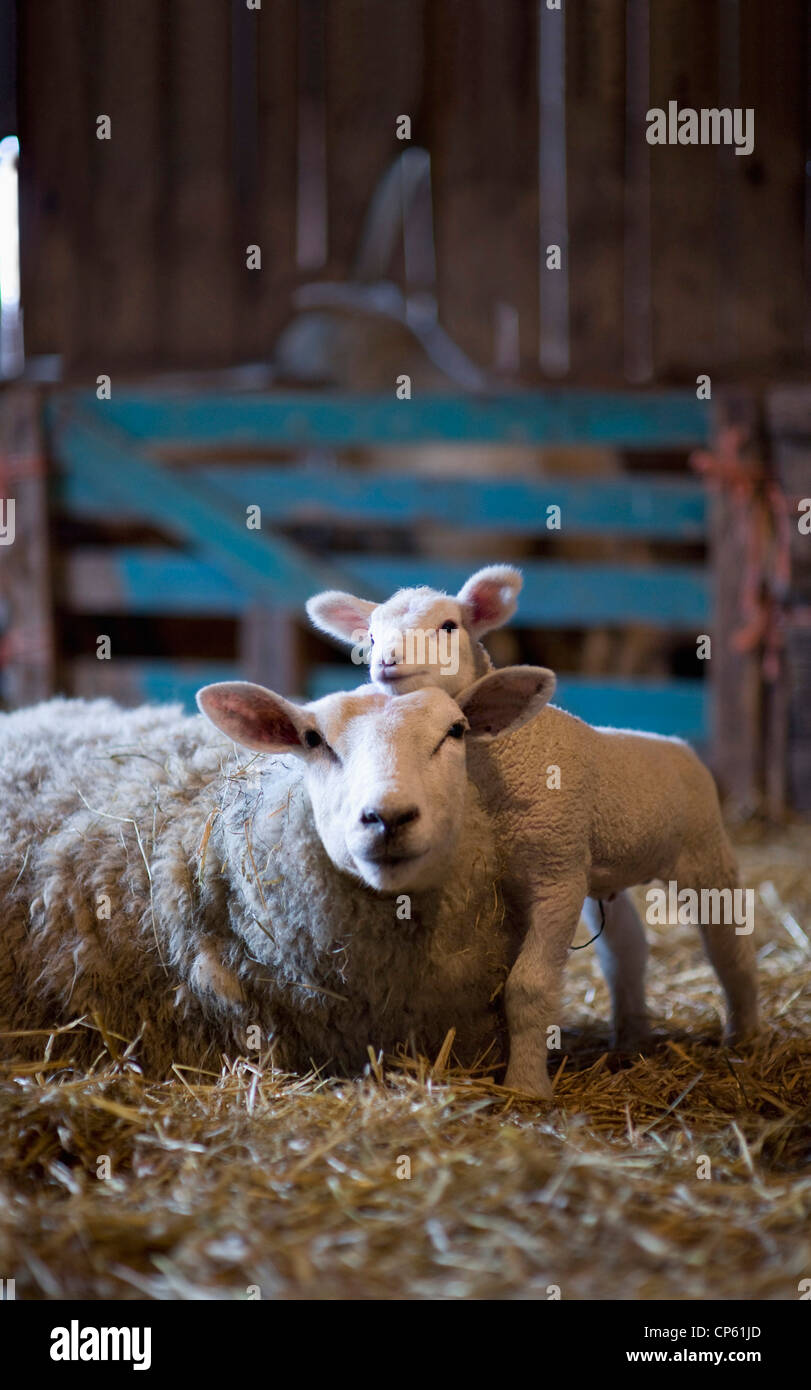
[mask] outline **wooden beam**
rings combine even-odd
[[[554,703],[589,722],[611,726],[629,725],[645,731],[680,736],[702,745],[706,741],[710,722],[708,688],[705,682],[685,680],[651,681],[590,680],[563,674],[559,681]],[[203,685],[217,681],[247,678],[243,664],[220,663],[214,664],[128,659],[119,659],[114,663],[100,663],[89,657],[71,663],[69,691],[89,698],[108,695],[130,705],[145,700],[179,700],[190,709],[195,709],[194,694]],[[319,666],[312,669],[305,694],[311,699],[364,684],[366,670],[347,663]]]
[[[692,631],[709,623],[709,579],[702,567],[689,565],[623,566],[578,564],[559,561],[528,561],[523,564],[524,586],[515,625],[553,628],[646,622],[663,629]],[[125,548],[113,550],[74,550],[65,570],[65,592],[70,606],[79,611],[237,615],[243,612],[251,599],[248,591],[204,558],[170,550]],[[470,562],[447,563],[428,557],[342,554],[344,586],[367,597],[386,596],[403,587],[426,583],[449,593],[457,592],[471,571]],[[308,590],[298,605],[286,601],[284,608],[303,607],[304,599],[320,588],[316,566],[303,587]]]
[[[118,391],[110,401],[99,403],[94,396],[80,392],[74,401],[109,426],[120,428],[135,441],[149,441],[150,445],[205,446],[333,445],[460,442],[516,444],[593,444],[632,449],[684,449],[708,442],[711,429],[710,407],[691,392],[615,392],[552,390],[487,396],[423,395],[405,403],[388,396],[321,393],[219,395],[152,391]]]
[[[573,372],[607,380],[621,375],[623,351],[624,270],[623,259],[625,168],[625,6],[614,0],[594,0],[587,6],[566,11],[566,137],[568,165],[571,172],[568,187],[568,247],[564,253],[569,263],[570,352]],[[541,270],[542,281],[558,273],[545,270]]]
[[[697,375],[716,368],[719,259],[717,187],[719,148],[712,145],[653,145],[649,150],[651,205],[651,293],[654,373],[658,379],[695,383]],[[718,5],[699,0],[654,0],[650,5],[650,108],[668,109],[670,99],[695,110],[718,106]],[[749,162],[725,146],[722,154],[739,167]],[[646,128],[643,123],[635,134],[640,143],[646,140]]]
[[[239,663],[243,678],[269,687],[288,696],[302,695],[305,689],[301,625],[291,612],[253,603],[242,613],[239,628]]]
[[[728,488],[710,494],[710,574],[713,590],[712,655],[708,666],[713,689],[713,767],[723,792],[736,812],[746,816],[759,807],[761,799],[762,699],[761,660],[759,651],[739,651],[733,644],[733,635],[743,626],[743,598],[746,575],[741,508],[747,506]],[[756,429],[756,402],[744,394],[726,401],[718,414],[719,428],[726,423],[738,424],[747,431]],[[757,463],[751,458],[740,458],[743,469],[754,469]]]
[[[481,479],[416,476],[303,465],[258,467],[236,462],[218,465],[198,465],[182,476],[191,489],[200,478],[238,507],[256,504],[272,525],[296,522],[359,522],[406,526],[451,525],[462,531],[484,529],[501,532],[542,534],[549,540],[593,533],[690,541],[703,539],[706,529],[706,505],[703,485],[694,479],[665,476],[567,479],[554,477]],[[109,515],[109,498],[72,471],[62,478],[59,499],[68,510],[88,515]],[[561,508],[561,531],[546,531],[547,508],[553,504]]]
[[[600,725],[637,728],[644,731],[678,736],[703,744],[709,736],[710,717],[708,684],[699,680],[678,680],[661,681],[647,680],[591,679],[563,674],[559,676],[554,703],[588,722]],[[351,689],[364,682],[366,671],[347,662],[343,665],[319,665],[312,670],[308,687],[309,698],[318,698],[333,691]]]
[[[0,519],[5,537],[0,545],[0,666],[4,701],[13,708],[46,698],[53,691],[54,667],[54,643],[52,622],[45,467],[39,424],[39,398],[31,388],[10,387],[0,397]],[[13,529],[10,525],[10,506],[14,506]]]
[[[179,701],[191,712],[196,712],[195,693],[201,686],[219,681],[245,679],[245,672],[235,663],[208,663],[128,658],[117,658],[113,661],[99,661],[92,657],[76,658],[65,670],[64,693],[87,699],[107,697],[129,707],[145,702],[162,702]]]

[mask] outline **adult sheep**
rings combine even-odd
[[[252,1024],[281,1067],[357,1071],[368,1061],[368,1048],[388,1050],[409,1041],[432,1054],[455,1025],[459,1058],[470,1061],[492,1044],[497,1028],[497,997],[514,955],[497,889],[498,863],[488,818],[467,775],[463,728],[508,731],[530,717],[549,695],[549,672],[495,675],[486,698],[475,696],[464,711],[443,691],[423,691],[393,703],[371,687],[298,706],[258,686],[237,682],[206,687],[197,698],[208,719],[171,706],[121,710],[109,701],[53,701],[0,718],[0,899],[4,932],[0,970],[0,1030],[4,1055],[41,1057],[50,1032],[81,1016],[88,1025],[55,1038],[48,1055],[84,1064],[103,1051],[102,1036],[121,1051],[138,1035],[137,1060],[153,1075],[172,1065],[219,1066],[220,1054],[246,1054]]]

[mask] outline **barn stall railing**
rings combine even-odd
[[[285,532],[312,522],[350,522],[391,537],[392,528],[413,534],[425,523],[444,523],[458,532],[531,535],[699,543],[707,541],[706,498],[700,483],[685,475],[636,473],[612,478],[455,478],[370,471],[296,456],[377,444],[609,445],[627,450],[690,450],[711,438],[711,408],[688,393],[532,392],[501,397],[429,397],[404,403],[389,398],[324,395],[181,395],[158,390],[118,393],[101,403],[91,393],[71,392],[53,396],[49,409],[51,444],[58,480],[58,506],[73,519],[142,519],[167,536],[167,544],[72,545],[62,559],[61,602],[78,613],[214,615],[272,631],[280,649],[261,639],[258,677],[310,695],[357,681],[360,672],[346,661],[309,668],[281,659],[292,648],[278,621],[300,622],[306,597],[322,587],[349,588],[381,599],[403,584],[425,582],[455,591],[473,564],[398,552],[311,549]],[[637,623],[694,634],[712,631],[712,578],[708,565],[695,562],[611,563],[532,558],[521,562],[526,582],[516,622],[523,628],[580,628]],[[709,745],[713,721],[711,683],[700,679],[599,678],[562,674],[560,699],[582,717],[675,733]],[[238,663],[186,663],[178,656],[128,661],[127,696],[189,699],[199,681],[235,673]],[[549,505],[561,507],[562,533],[546,530]],[[79,662],[91,684],[101,665],[89,653]],[[260,508],[261,529],[246,526],[247,508]],[[287,461],[261,464],[261,454],[281,451]]]

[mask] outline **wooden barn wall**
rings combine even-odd
[[[232,0],[22,0],[19,27],[23,272],[27,351],[62,354],[69,372],[225,364],[268,357],[297,282],[348,275],[369,199],[380,175],[404,145],[395,138],[396,115],[411,114],[414,140],[431,152],[440,317],[474,360],[492,367],[499,324],[512,323],[523,376],[540,380],[539,343],[558,333],[572,382],[689,381],[701,370],[736,377],[793,372],[808,364],[809,324],[807,193],[809,24],[803,0],[567,0],[561,17],[534,0],[267,0],[260,12]],[[723,147],[647,147],[643,111],[672,99],[682,106],[754,106],[756,145],[749,158]],[[555,131],[557,88],[565,92],[566,179],[539,201],[540,133]],[[541,243],[553,199],[565,209],[564,272],[544,268]],[[547,62],[539,112],[539,60],[556,24],[566,25],[559,74]],[[262,272],[245,268],[245,246],[262,245]],[[99,113],[112,117],[112,141],[94,138]]]

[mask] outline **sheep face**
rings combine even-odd
[[[462,827],[468,782],[464,743],[466,734],[486,740],[521,726],[541,708],[554,689],[554,676],[543,668],[515,667],[492,673],[474,683],[457,704],[444,691],[429,687],[392,700],[371,685],[300,706],[249,682],[229,682],[206,687],[197,694],[200,709],[220,730],[245,747],[264,753],[291,753],[301,758],[318,834],[333,864],[381,893],[420,892],[440,888]]]
[[[514,612],[522,581],[519,572],[508,567],[492,566],[475,573],[454,598],[427,587],[402,589],[378,606],[348,594],[331,591],[315,596],[306,606],[313,623],[331,635],[354,643],[357,655],[368,654],[371,681],[385,694],[404,695],[432,685],[454,696],[472,684],[487,663],[478,644],[484,633],[504,624]]]
[[[372,686],[328,696],[303,708],[253,684],[236,682],[205,688],[197,697],[202,711],[224,732],[242,744],[259,752],[292,753],[301,759],[318,835],[334,864],[381,892],[420,891],[440,885],[448,854],[453,853],[462,823],[467,782],[464,738],[468,723],[458,706],[444,693],[434,689],[419,692],[401,701],[390,701]]]
[[[309,708],[315,712],[321,739],[307,758],[306,779],[319,835],[334,863],[361,878],[371,887],[383,893],[418,892],[440,886],[449,855],[453,855],[462,825],[467,782],[464,740],[468,722],[451,699],[438,690],[422,690],[394,703],[369,686],[369,694],[358,697],[331,696]]]

